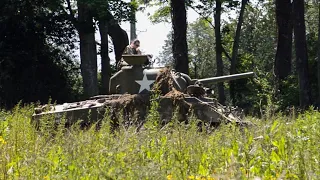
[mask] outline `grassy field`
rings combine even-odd
[[[221,126],[210,133],[198,132],[195,121],[187,126],[174,121],[161,129],[153,125],[154,118],[150,118],[144,131],[136,132],[135,127],[123,128],[114,133],[110,133],[110,126],[106,117],[100,130],[96,132],[94,128],[87,130],[79,130],[77,126],[67,129],[60,127],[55,130],[48,124],[37,131],[30,123],[32,111],[30,107],[17,108],[11,113],[1,112],[0,117],[0,179],[147,179],[320,179],[320,112],[310,111],[296,117],[284,117],[280,115],[261,120],[250,118],[255,125],[247,128],[240,128],[231,124]]]

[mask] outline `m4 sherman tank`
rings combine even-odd
[[[252,72],[200,79],[192,79],[187,75],[165,67],[150,67],[147,65],[149,61],[149,56],[145,55],[123,55],[122,68],[110,78],[109,91],[110,95],[100,95],[92,97],[90,99],[78,102],[66,103],[58,105],[46,105],[35,108],[35,112],[32,119],[40,121],[41,117],[51,115],[58,121],[65,115],[67,124],[72,124],[80,120],[85,125],[103,120],[105,117],[109,117],[116,125],[121,117],[125,122],[130,124],[135,122],[141,124],[146,120],[150,107],[156,103],[156,108],[159,113],[159,120],[163,123],[170,121],[174,115],[181,121],[188,121],[189,117],[194,117],[207,123],[216,124],[223,122],[242,122],[240,113],[236,108],[224,106],[218,103],[216,99],[209,97],[214,91],[204,86],[211,83],[215,83],[251,77],[255,74]]]

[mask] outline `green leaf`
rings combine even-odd
[[[272,161],[277,163],[277,161],[278,163],[281,159],[275,151],[272,151],[271,155],[271,159]]]
[[[171,9],[169,5],[168,5],[161,7],[155,11],[155,13],[148,18],[151,20],[151,22],[155,24],[163,22],[171,22],[170,15]]]

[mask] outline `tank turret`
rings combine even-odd
[[[161,73],[162,68],[152,68],[145,65],[149,62],[149,55],[124,55],[121,69],[115,74],[111,77],[109,86],[111,94],[124,94],[126,93],[131,94],[148,93],[153,86],[156,79]],[[172,69],[170,73],[172,78],[175,89],[183,93],[187,92],[188,87],[194,87],[193,85],[199,86],[222,82],[252,77],[255,76],[253,72],[242,73],[223,76],[215,77],[200,79],[192,79],[187,75],[183,73],[173,70]]]
[[[126,94],[124,93],[133,94],[146,93],[149,91],[153,84],[160,71],[160,68],[151,68],[146,65],[149,64],[149,55],[124,55],[121,64],[121,69],[110,78],[109,86],[109,90],[110,94]]]

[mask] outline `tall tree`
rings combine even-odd
[[[111,75],[111,70],[109,53],[108,38],[108,25],[106,20],[101,19],[99,22],[99,29],[101,40],[101,80],[102,88],[100,93],[107,94],[109,93],[109,82]]]
[[[291,66],[292,46],[292,34],[293,30],[292,21],[292,7],[291,0],[276,0],[276,20],[278,28],[278,38],[277,49],[275,59],[275,65],[274,69],[276,77],[278,80],[282,80],[288,76],[290,74],[291,70]]]
[[[172,41],[173,43],[172,36],[173,32],[171,31],[167,34],[167,39],[164,41],[164,45],[162,47],[162,51],[159,56],[160,60],[160,62],[159,63],[165,66],[169,66],[173,67],[174,66],[174,62],[172,48]]]
[[[92,6],[89,5],[87,1],[83,0],[78,0],[77,4],[78,6],[78,29],[80,41],[80,51],[81,67],[81,71],[83,82],[84,93],[85,97],[90,97],[98,94],[97,67],[97,53],[95,37],[95,27],[93,21],[93,11]]]
[[[198,18],[195,22],[188,24],[188,30],[187,34],[188,40],[188,47],[189,57],[191,61],[190,64],[190,76],[196,78],[204,78],[214,76],[216,75],[215,51],[212,47],[212,42],[216,41],[215,40],[214,35],[214,30],[208,22],[202,18]],[[160,63],[171,66],[173,64],[172,49],[172,36],[172,32],[169,32],[167,36],[168,40],[165,40],[165,44],[162,48],[162,52],[160,54],[160,59],[161,59]]]
[[[128,37],[126,33],[119,25],[116,21],[114,16],[109,12],[112,11],[116,14],[121,14],[116,19],[123,20],[132,19],[132,15],[131,11],[135,12],[136,7],[131,5],[132,3],[129,4],[122,1],[113,1],[95,0],[94,2],[95,8],[94,6],[95,12],[95,18],[98,22],[99,29],[101,40],[101,49],[100,53],[101,57],[101,92],[99,93],[105,94],[109,94],[109,82],[111,75],[111,67],[109,53],[109,42],[108,35],[110,35],[113,40],[114,46],[114,50],[116,54],[116,64],[121,57],[123,51],[125,47],[129,44]]]
[[[237,60],[238,56],[238,52],[240,40],[241,29],[244,17],[245,8],[248,2],[248,0],[242,0],[240,12],[237,24],[236,31],[235,35],[234,40],[232,51],[232,57],[231,61],[230,74],[234,74],[237,73],[236,70],[238,61]],[[231,99],[234,103],[235,99],[235,83],[236,82],[232,81],[230,83],[230,93]]]
[[[303,109],[311,105],[311,90],[310,83],[308,75],[308,56],[307,52],[306,35],[306,29],[304,15],[305,15],[304,0],[294,0],[293,3],[294,26],[294,38],[295,42],[296,60],[296,66],[298,74],[299,84],[300,93],[299,97],[300,101],[300,105]]]
[[[317,47],[318,45],[317,52],[317,70],[318,86],[318,101],[317,99],[318,103],[317,101],[318,106],[320,106],[320,4],[318,4],[318,40]]]
[[[111,36],[113,42],[116,59],[116,64],[121,59],[122,53],[125,48],[129,43],[127,34],[119,25],[116,19],[110,11],[114,11],[117,15],[119,20],[128,18],[130,10],[130,6],[125,1],[112,0],[108,1],[100,0],[89,1],[85,0],[77,0],[78,10],[78,19],[75,19],[71,5],[70,0],[67,0],[67,4],[72,22],[75,24],[79,33],[80,41],[81,70],[83,81],[84,93],[86,97],[96,95],[98,92],[97,67],[97,54],[95,36],[95,26],[93,19],[98,20],[102,41],[101,46],[102,64],[102,79],[103,93],[107,93],[108,87],[108,82],[110,75],[110,64],[108,54],[108,41],[107,34]]]
[[[217,72],[217,76],[222,76],[224,67],[223,64],[222,55],[223,51],[222,46],[221,29],[220,31],[221,25],[221,18],[222,4],[221,0],[216,0],[216,4],[214,18],[215,30],[216,56]],[[218,83],[218,97],[219,101],[221,104],[225,104],[226,97],[225,96],[224,86],[223,82],[219,82],[221,83]]]
[[[173,51],[173,55],[175,62],[175,69],[180,72],[184,73],[189,74],[189,64],[188,57],[187,34],[187,24],[186,7],[185,0],[172,0],[170,1],[171,9],[172,24],[173,32],[173,46],[172,44]]]
[[[116,64],[119,62],[122,57],[123,52],[126,47],[129,43],[129,40],[128,35],[125,30],[123,30],[119,24],[122,21],[135,21],[135,13],[137,10],[138,5],[136,1],[127,2],[120,0],[122,1],[116,0],[111,0],[107,1],[103,0],[94,0],[95,4],[97,16],[99,17],[103,16],[103,20],[107,20],[108,30],[108,35],[111,37],[113,45],[114,52],[115,54]],[[98,22],[99,21],[101,20],[98,18]]]
[[[74,100],[74,93],[72,89],[75,84],[72,77],[77,76],[77,67],[73,61],[71,55],[74,49],[75,37],[76,32],[74,26],[67,20],[68,16],[65,15],[63,6],[56,0],[47,1],[41,0],[27,0],[17,1],[5,0],[0,3],[0,72],[0,106],[5,106],[9,109],[21,100],[25,103],[39,101],[42,103],[46,103],[50,97],[58,103]]]
[[[190,75],[196,78],[204,78],[214,76],[216,75],[215,51],[211,43],[215,41],[214,32],[210,24],[206,19],[202,18],[198,18],[195,22],[188,24],[188,46],[189,56],[191,60],[190,67]]]

